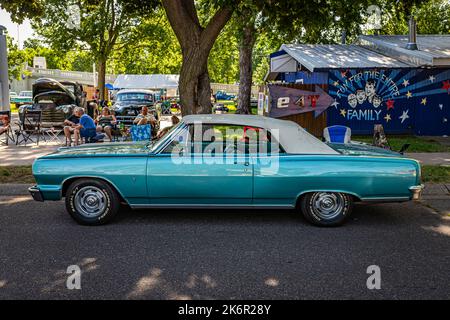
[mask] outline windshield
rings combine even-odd
[[[118,94],[117,99],[117,101],[127,101],[134,100],[132,101],[141,100],[151,102],[153,102],[153,98],[152,94],[142,93],[135,92],[137,93],[135,93],[131,92],[129,93],[124,93]]]
[[[153,143],[150,147],[152,152],[156,150],[163,144],[166,139],[172,139],[173,134],[178,130],[175,129],[179,128],[184,125],[182,122],[180,122],[174,126],[162,137],[158,140]]]

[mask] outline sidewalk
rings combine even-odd
[[[420,164],[429,165],[450,166],[450,153],[406,153],[405,155],[410,158],[412,158],[420,161],[422,163]]]
[[[0,145],[0,166],[23,166],[32,165],[35,159],[41,156],[54,152],[57,148],[62,146],[54,142],[50,143],[46,143],[42,139],[38,147],[35,143],[30,143],[25,146],[17,146],[12,142],[10,140],[9,146]],[[160,125],[161,129],[171,125],[170,117],[166,116],[161,118]],[[59,135],[61,141],[64,141],[64,135]],[[107,138],[105,142],[109,142]]]
[[[420,202],[424,205],[443,215],[450,217],[450,184],[443,184],[427,183],[423,191],[422,198]]]
[[[429,140],[435,141],[441,144],[442,145],[446,146],[450,146],[450,136],[422,136],[422,138]]]
[[[24,166],[31,165],[34,161],[37,158],[55,151],[59,146],[55,144],[50,144],[42,143],[38,146],[35,144],[29,144],[26,146],[17,146],[13,143],[11,141],[9,146],[0,146],[0,166]]]

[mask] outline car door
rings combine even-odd
[[[149,156],[147,175],[147,180],[149,199],[150,204],[157,206],[217,206],[222,207],[246,205],[251,205],[253,189],[253,165],[248,154],[230,152],[219,147],[224,145],[222,140],[213,141],[205,139],[203,135],[198,139],[195,127],[191,125],[185,127],[169,137],[169,141],[159,150]],[[198,131],[204,132],[203,128]]]
[[[284,148],[278,143],[277,134],[273,135],[271,131],[261,130],[258,133],[258,146],[251,151],[252,162],[254,167],[253,188],[253,206],[276,207],[291,207],[294,203],[298,190],[297,186],[293,186],[291,178],[299,171],[296,157],[285,153]]]

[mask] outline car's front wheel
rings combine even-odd
[[[115,190],[107,183],[102,181],[91,179],[81,179],[73,182],[69,187],[67,191],[65,201],[67,210],[74,220],[83,225],[100,225],[105,224],[111,221],[119,210],[120,204],[120,200]]]
[[[309,193],[303,196],[301,200],[301,209],[304,216],[312,224],[319,226],[337,226],[342,224],[347,220],[351,213],[353,205],[352,197],[349,195],[344,193],[330,192],[312,192],[314,193]]]

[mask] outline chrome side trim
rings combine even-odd
[[[366,202],[388,202],[403,202],[408,201],[411,199],[408,197],[380,197],[378,198],[361,198],[361,201]]]
[[[295,207],[291,205],[251,205],[253,204],[247,205],[230,205],[222,204],[218,205],[214,204],[138,204],[129,206],[133,209],[158,208],[175,208],[198,209],[206,208],[223,209],[230,209],[228,208],[237,209],[247,209],[251,208],[266,209],[294,209]]]

